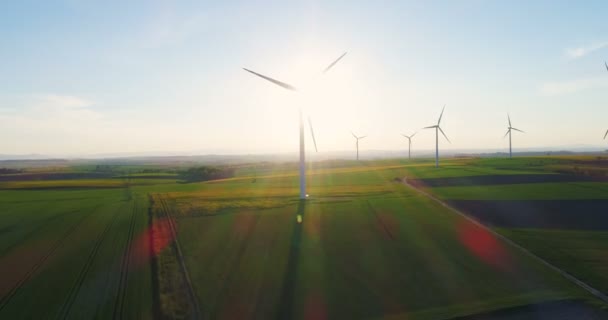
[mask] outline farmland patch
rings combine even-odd
[[[451,205],[474,217],[487,225],[495,227],[512,228],[566,229],[573,230],[608,230],[608,200],[600,199],[590,200],[452,200],[446,201]]]

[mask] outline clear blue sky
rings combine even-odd
[[[297,151],[297,105],[303,105],[314,121],[319,148],[324,151],[352,149],[354,142],[349,130],[370,136],[360,144],[362,149],[398,149],[406,146],[399,133],[410,133],[435,122],[443,104],[447,104],[443,126],[453,144],[441,143],[443,148],[505,148],[506,112],[510,112],[514,125],[527,133],[513,137],[515,147],[550,147],[575,144],[606,145],[601,139],[608,126],[608,74],[603,65],[608,58],[608,2],[604,1],[446,1],[220,1],[26,1],[4,1],[0,7],[0,154],[38,153],[56,155],[82,155],[102,153],[151,151],[255,153]],[[306,89],[294,95],[242,71],[243,66]],[[413,144],[420,149],[433,148],[433,131],[420,132]],[[350,53],[324,77],[318,76],[321,70],[345,50]]]

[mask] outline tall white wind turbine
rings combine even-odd
[[[356,160],[359,160],[359,140],[360,140],[366,137],[367,136],[358,136],[351,132],[351,133],[356,140]]]
[[[436,155],[435,153],[436,167],[438,168],[439,159],[438,144],[438,133],[441,132],[448,142],[451,143],[448,137],[447,136],[443,131],[440,126],[440,124],[445,107],[445,105],[444,105],[437,123],[436,125],[430,126],[423,128],[424,129],[430,129],[434,128],[436,132]]]
[[[608,130],[607,130],[604,136],[604,141],[608,135]],[[605,65],[607,72],[608,70],[608,64],[605,60]]]
[[[306,188],[306,174],[305,153],[304,124],[302,110],[300,107],[299,112],[299,128],[300,136],[299,134],[300,157],[299,169],[300,181],[300,199],[307,199]],[[293,86],[289,84],[266,76],[245,68],[242,68],[246,71],[270,82],[287,90],[297,92],[298,90]],[[323,70],[323,75],[335,66],[348,52],[345,52]],[[315,151],[317,149],[311,120],[308,118],[311,133],[315,147]]]
[[[403,134],[401,135],[407,139],[408,139],[408,159],[411,159],[411,149],[412,139],[417,133],[417,132],[409,136]]]
[[[513,127],[512,126],[509,114],[508,115],[508,130],[503,138],[507,136],[508,134],[509,138],[509,158],[512,158],[512,137],[511,139],[512,130],[518,131],[519,132],[524,133],[524,131],[518,129]]]

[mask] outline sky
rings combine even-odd
[[[312,119],[319,151],[354,150],[352,133],[369,136],[360,143],[361,150],[399,150],[407,147],[407,140],[399,135],[418,132],[413,141],[413,150],[434,148],[434,131],[420,129],[435,124],[442,107],[446,106],[441,126],[452,142],[440,140],[441,149],[507,149],[509,140],[504,138],[509,112],[514,126],[526,132],[513,135],[514,149],[584,145],[606,147],[608,140],[601,140],[608,127],[608,73],[603,64],[608,58],[608,2],[604,1],[342,1],[96,1],[88,0],[38,1],[25,0],[0,2],[0,154],[86,155],[149,152],[192,154],[220,153],[224,154],[298,152],[298,109]],[[244,71],[243,66],[297,87],[299,92],[290,92]],[[322,70],[345,51],[349,53],[325,75]],[[312,150],[308,131],[307,150]]]

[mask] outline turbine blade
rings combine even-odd
[[[279,81],[263,75],[255,72],[246,68],[243,68],[244,70],[275,84],[288,90],[297,91],[297,89],[293,86],[289,84]]]
[[[358,138],[360,140],[361,139],[363,139],[368,136],[363,136]]]
[[[604,136],[604,138],[605,140],[608,135],[608,130],[607,130]]]
[[[409,137],[412,138],[419,132],[416,132]]]
[[[503,139],[508,135],[511,130],[510,128],[509,128],[506,133],[503,137]]]
[[[308,117],[308,121],[310,130],[312,137],[313,142],[315,149],[316,152],[318,152],[316,141],[316,140],[313,127],[312,122],[310,117]]]
[[[608,64],[605,60],[605,65],[607,72],[608,70]]]
[[[351,133],[355,139],[359,139],[358,138],[351,130]]]
[[[508,113],[508,119],[509,127],[512,127],[511,120],[510,121],[510,116]]]
[[[525,133],[525,132],[516,128],[510,128],[513,130],[523,133]]]
[[[431,126],[425,127],[422,129],[436,128],[437,126],[438,125],[435,125]]]
[[[443,135],[450,144],[451,142],[447,136],[439,126],[438,128],[439,130]]]
[[[324,69],[323,73],[325,73],[327,72],[344,57],[347,53],[348,52],[344,52],[344,53],[329,65]]]
[[[444,114],[445,105],[444,105],[441,112],[440,117],[439,117],[437,125],[439,126],[442,118],[443,112]]]

